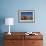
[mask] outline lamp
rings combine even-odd
[[[8,34],[11,35],[10,30],[10,25],[14,25],[14,19],[12,18],[5,18],[5,25],[9,25],[9,30]]]

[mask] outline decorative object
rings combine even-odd
[[[31,32],[26,32],[25,35],[38,35],[38,34],[34,32],[35,33]]]
[[[14,23],[14,19],[12,18],[5,18],[5,25],[9,25],[9,30],[8,34],[11,35],[10,30],[10,25],[13,25]]]
[[[19,22],[25,22],[23,23],[30,22],[35,22],[35,10],[19,10],[18,12],[18,16]]]

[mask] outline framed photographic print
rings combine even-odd
[[[19,22],[25,22],[23,23],[33,22],[34,24],[35,20],[35,10],[19,10],[18,12],[18,16]]]

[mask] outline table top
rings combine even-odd
[[[33,33],[28,35],[24,33],[28,33],[26,32],[11,32],[11,35],[9,35],[6,31],[4,34],[5,39],[30,39],[28,40],[33,39],[43,39],[43,35],[39,32],[31,32]],[[37,34],[39,35],[35,35],[35,33]]]

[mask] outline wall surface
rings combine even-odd
[[[1,10],[0,14],[0,18],[2,18],[13,17],[15,21],[14,25],[12,26],[11,27],[11,31],[14,31],[12,32],[17,31],[23,31],[21,32],[27,31],[31,32],[32,31],[36,31],[45,32],[46,30],[46,20],[45,22],[46,18],[46,0],[0,0],[1,4],[0,7],[1,5],[0,10]],[[35,23],[19,23],[18,20],[18,10],[35,10]],[[4,24],[3,23],[0,27],[1,27],[1,32],[9,31],[8,30],[8,26]]]

